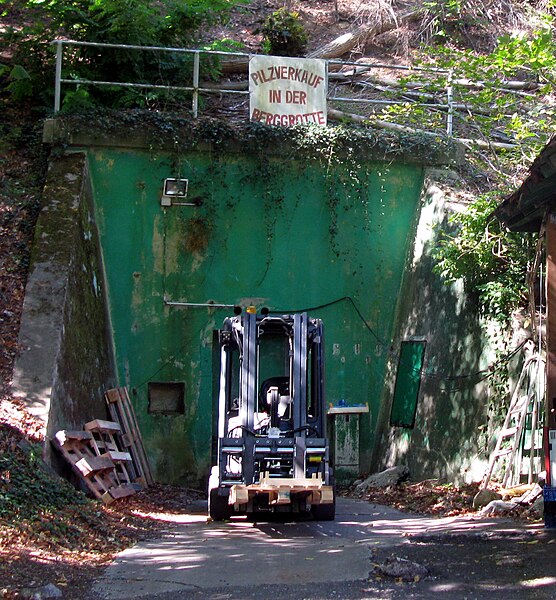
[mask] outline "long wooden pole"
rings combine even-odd
[[[546,282],[547,304],[547,376],[546,413],[546,426],[550,429],[556,429],[556,211],[550,213],[547,220],[546,233],[546,250],[547,272]]]
[[[547,271],[546,284],[547,306],[547,353],[545,429],[544,434],[545,460],[547,476],[546,483],[549,488],[556,488],[556,479],[554,455],[556,448],[550,447],[556,445],[556,439],[552,439],[556,430],[556,211],[551,211],[548,215],[546,230],[546,251]],[[551,528],[556,527],[556,502],[552,498],[548,499],[545,494],[544,512],[545,520],[545,526]],[[555,490],[549,490],[551,494]]]

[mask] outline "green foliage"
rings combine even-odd
[[[453,112],[453,137],[514,145],[514,150],[498,155],[493,162],[485,161],[486,170],[492,172],[494,167],[500,175],[511,174],[512,177],[535,157],[553,133],[553,124],[556,118],[556,106],[551,98],[556,79],[556,44],[552,31],[552,21],[547,18],[532,34],[513,34],[500,37],[490,53],[480,53],[469,49],[461,50],[445,43],[422,48],[422,66],[426,70],[410,72],[405,78],[398,78],[397,85],[386,92],[385,98],[398,103],[377,108],[368,116],[371,123],[375,119],[440,133],[447,130],[447,110],[446,106],[449,87],[455,108]],[[435,2],[456,15],[459,3]],[[478,152],[473,158],[481,160]],[[432,108],[434,102],[438,108]]]
[[[461,0],[425,0],[423,3],[423,8],[427,10],[432,16],[435,21],[440,24],[450,19],[456,19],[462,16],[462,4]]]
[[[534,235],[509,232],[495,219],[490,216],[498,203],[498,194],[488,193],[478,197],[465,211],[456,213],[450,220],[457,230],[454,235],[444,234],[434,256],[437,263],[433,269],[450,283],[462,279],[467,291],[476,294],[483,314],[502,322],[508,321],[513,311],[525,303],[527,291],[526,280],[528,269],[534,253],[536,239]]]
[[[144,46],[186,47],[196,43],[196,32],[202,27],[224,20],[232,8],[246,0],[169,0],[163,3],[153,3],[149,0],[67,0],[27,0],[23,4],[28,11],[41,9],[41,18],[17,31],[9,30],[0,46],[11,47],[16,62],[29,75],[27,79],[19,79],[8,91],[20,96],[29,91],[31,86],[40,91],[42,101],[51,103],[44,90],[52,90],[54,52],[50,42],[57,38],[66,37],[77,41]],[[181,85],[191,80],[192,60],[190,55],[157,51],[141,51],[129,49],[103,49],[80,46],[65,54],[63,78],[86,79],[103,81],[168,84]],[[138,94],[120,90],[115,96],[96,89],[89,92],[87,103],[108,103],[114,106],[129,104]],[[75,106],[85,100],[83,92],[72,92],[66,102],[66,106]]]
[[[66,112],[78,112],[92,108],[94,103],[88,90],[79,86],[74,89],[67,92],[64,96],[62,106],[62,110]]]
[[[44,13],[44,21],[49,24],[45,27],[49,34],[64,32],[73,39],[109,43],[147,45],[170,45],[194,38],[195,31],[203,25],[211,25],[225,18],[232,7],[238,4],[241,0],[168,0],[162,4],[153,3],[148,0],[130,0],[123,2],[119,0],[52,0],[46,3],[41,0],[27,0],[28,8],[40,6]],[[35,25],[34,32],[41,32],[41,27]]]
[[[263,25],[262,30],[264,37],[263,47],[265,52],[272,55],[281,56],[301,56],[305,53],[308,37],[304,27],[299,18],[299,14],[295,12],[290,12],[285,8],[281,8],[268,16]]]
[[[429,37],[442,44],[448,43],[453,44],[465,42],[467,28],[477,28],[488,29],[489,14],[481,3],[472,3],[465,0],[424,0],[423,7],[426,12],[426,27]]]
[[[220,57],[217,55],[203,55],[202,53],[200,66],[204,77],[209,79],[216,80],[221,76],[220,63]],[[213,41],[209,44],[205,44],[202,49],[207,51],[230,52],[245,52],[245,45],[229,38],[221,38],[223,39]]]
[[[229,38],[222,38],[222,39],[213,41],[209,44],[205,44],[202,49],[209,51],[234,52],[245,52],[245,46],[243,43],[233,40]]]
[[[546,24],[549,25],[535,31],[530,36],[523,33],[515,33],[500,37],[496,48],[491,56],[492,62],[492,68],[502,74],[512,76],[516,71],[525,70],[530,70],[540,77],[547,76],[551,79],[555,69],[554,56],[556,49],[556,44],[553,37],[551,24]]]
[[[39,519],[43,515],[65,507],[69,504],[85,505],[89,502],[84,495],[78,492],[67,482],[61,479],[54,479],[44,468],[38,456],[32,452],[26,457],[20,452],[6,452],[0,458],[0,519],[9,519],[19,521]]]
[[[5,65],[0,65],[0,87],[4,87],[6,90],[16,102],[20,102],[31,97],[33,94],[33,84],[31,76],[23,66],[17,64],[10,68]]]

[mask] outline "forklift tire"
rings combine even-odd
[[[328,504],[321,504],[312,506],[311,510],[314,520],[323,521],[332,521],[335,519],[336,497],[334,492],[333,502]]]
[[[222,521],[230,518],[231,514],[231,508],[228,502],[228,498],[225,496],[218,495],[218,488],[209,490],[208,507],[209,516],[215,521]]]

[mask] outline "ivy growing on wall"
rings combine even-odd
[[[266,126],[255,122],[238,125],[228,121],[206,117],[195,119],[170,113],[159,113],[141,110],[118,111],[107,109],[94,109],[73,114],[67,114],[56,118],[57,134],[61,143],[70,134],[101,135],[122,136],[122,140],[136,135],[152,140],[153,148],[175,151],[177,145],[182,152],[205,145],[205,147],[243,149],[263,157],[268,155],[269,148],[279,149],[279,155],[317,161],[326,168],[342,162],[356,165],[363,159],[389,160],[396,158],[409,163],[436,164],[451,161],[455,155],[455,146],[451,140],[443,136],[433,137],[414,133],[403,133],[373,129],[355,125],[343,124],[324,128],[316,125],[300,125],[288,128]]]
[[[502,323],[507,323],[515,310],[525,305],[527,298],[527,274],[534,258],[537,234],[509,232],[497,219],[492,218],[492,213],[498,204],[499,194],[494,192],[481,195],[464,211],[455,213],[450,220],[456,231],[451,235],[447,233],[442,234],[441,241],[434,253],[436,264],[434,268],[448,283],[461,279],[465,283],[466,291],[476,296],[482,313]]]

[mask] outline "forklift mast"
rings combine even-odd
[[[335,495],[326,429],[324,386],[324,349],[322,320],[307,317],[306,313],[287,315],[258,314],[251,308],[241,314],[226,319],[219,333],[220,359],[220,376],[218,400],[218,431],[217,463],[212,469],[209,481],[209,511],[212,518],[219,520],[237,513],[266,512],[311,512],[319,519],[334,519]]]

